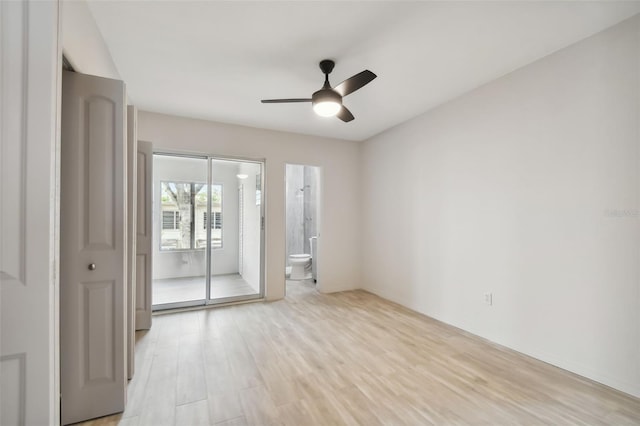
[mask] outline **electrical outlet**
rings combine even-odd
[[[492,305],[492,293],[486,293],[484,294],[484,298],[485,304],[486,304],[490,306]]]

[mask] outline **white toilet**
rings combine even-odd
[[[301,280],[309,278],[308,269],[311,264],[311,255],[307,254],[293,254],[289,256],[289,262],[291,266],[291,271],[289,279],[294,280]]]

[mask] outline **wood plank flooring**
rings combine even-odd
[[[318,294],[310,282],[287,282],[287,299],[275,302],[250,304],[156,316],[151,331],[137,333],[136,373],[129,385],[129,402],[124,413],[84,423],[88,425],[334,425],[504,425],[523,424],[640,425],[640,400],[483,340],[362,291],[355,291],[326,295]]]

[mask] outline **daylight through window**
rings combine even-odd
[[[161,250],[165,251],[172,250],[190,250],[206,248],[207,226],[211,226],[211,242],[212,248],[222,248],[223,227],[222,216],[222,184],[214,184],[211,188],[211,215],[213,219],[209,225],[209,214],[207,210],[207,184],[192,182],[161,182]]]

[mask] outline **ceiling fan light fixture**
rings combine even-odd
[[[340,110],[342,106],[342,96],[333,90],[331,89],[321,89],[313,94],[312,101],[313,108],[316,114],[323,117],[331,117],[336,115]]]
[[[361,88],[377,77],[373,72],[366,70],[354,75],[336,86],[332,87],[329,81],[329,75],[333,70],[335,63],[333,60],[326,59],[320,62],[320,68],[325,76],[324,84],[322,88],[314,93],[311,98],[262,99],[261,102],[266,104],[279,103],[304,103],[311,102],[313,109],[318,116],[329,117],[335,116],[346,123],[353,121],[355,117],[342,103],[343,97],[348,95]]]
[[[323,117],[330,117],[334,116],[340,111],[341,105],[334,101],[324,101],[313,104],[313,108],[316,114]]]

